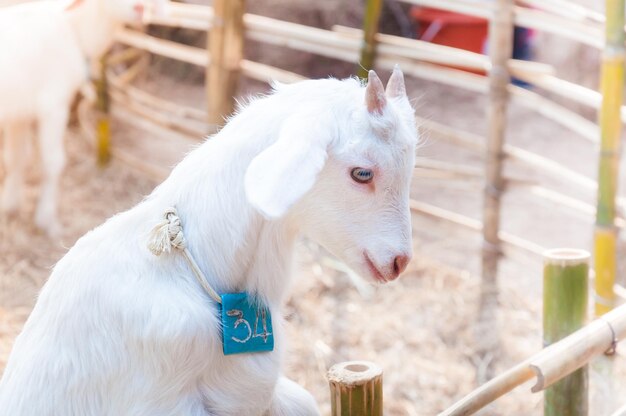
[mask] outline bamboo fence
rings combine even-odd
[[[171,2],[168,16],[154,17],[153,24],[210,32],[208,50],[154,37],[140,31],[126,28],[116,33],[117,40],[130,48],[121,53],[133,56],[137,49],[206,68],[209,111],[193,109],[166,101],[131,85],[132,80],[143,67],[139,61],[111,81],[113,112],[129,119],[131,113],[167,129],[194,138],[212,133],[231,109],[233,104],[223,104],[232,94],[239,75],[262,81],[276,80],[289,83],[304,79],[301,75],[282,69],[246,60],[241,56],[240,47],[247,39],[358,64],[365,49],[364,44],[376,45],[376,66],[389,70],[398,62],[407,75],[491,95],[490,131],[488,139],[423,120],[418,121],[422,130],[434,132],[438,137],[485,154],[488,181],[485,190],[485,208],[482,222],[467,218],[459,221],[484,234],[484,274],[493,276],[498,253],[507,250],[500,247],[501,237],[497,226],[500,213],[499,194],[511,187],[524,187],[543,200],[557,203],[562,207],[587,215],[595,215],[597,210],[587,203],[535,184],[513,181],[498,176],[503,163],[513,162],[532,167],[554,177],[564,178],[591,192],[599,190],[597,182],[538,154],[509,145],[497,137],[504,135],[504,109],[507,98],[556,122],[592,143],[599,143],[600,130],[597,124],[538,93],[506,83],[509,74],[531,83],[542,90],[593,109],[600,109],[603,97],[599,92],[559,79],[550,65],[510,59],[506,38],[510,37],[512,23],[553,33],[598,49],[603,47],[604,16],[583,7],[572,5],[563,0],[525,1],[520,4],[483,2],[460,0],[401,0],[409,3],[430,6],[490,19],[494,28],[501,27],[502,36],[496,35],[492,43],[502,42],[502,46],[492,49],[492,57],[418,40],[378,33],[370,29],[374,24],[365,24],[366,31],[338,26],[326,30],[242,12],[242,4],[220,0],[234,9],[236,23],[215,25],[216,17],[214,7]],[[429,208],[425,210],[414,209],[429,216],[456,223],[460,216]],[[518,246],[537,255],[544,249],[518,238],[511,238],[518,244],[504,244],[509,247]],[[446,170],[429,168],[430,176],[459,180],[463,175]],[[225,56],[216,39],[225,44],[234,45],[233,56]],[[494,75],[490,79],[457,68],[486,71]],[[620,121],[626,122],[626,106],[618,105]],[[624,226],[624,220],[616,216],[614,223],[618,228]],[[625,198],[616,198],[617,206],[626,207]],[[219,9],[220,16],[228,11]],[[230,79],[220,83],[216,79]],[[533,9],[521,5],[532,5]]]

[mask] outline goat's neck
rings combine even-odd
[[[189,156],[173,173],[158,192],[166,196],[169,204],[176,204],[183,224],[188,247],[212,285],[219,293],[247,291],[276,306],[281,302],[288,288],[293,249],[297,231],[288,219],[269,221],[265,219],[247,203],[243,186],[243,177],[246,168],[256,153],[253,149],[225,149],[233,139],[229,137],[218,142],[206,144]],[[220,154],[219,161],[211,157]],[[172,199],[166,195],[175,195]]]
[[[67,15],[83,54],[90,59],[99,58],[109,48],[113,41],[114,32],[121,24],[110,17],[104,5],[104,1],[92,0],[84,0],[80,5],[65,12]]]

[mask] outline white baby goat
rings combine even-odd
[[[82,237],[56,266],[14,347],[0,385],[0,413],[13,416],[50,415],[160,415],[305,416],[319,414],[311,394],[279,374],[286,342],[283,336],[282,307],[290,280],[290,266],[295,239],[302,234],[316,241],[372,282],[393,281],[403,270],[412,255],[409,192],[417,136],[412,108],[406,96],[402,73],[396,68],[385,90],[378,76],[371,71],[366,89],[355,80],[317,80],[276,87],[275,93],[247,104],[219,133],[188,155],[147,199]],[[217,293],[247,292],[268,305],[274,319],[274,351],[223,356],[217,305],[198,282],[179,251],[156,256],[147,249],[150,232],[169,206],[175,206],[185,229],[188,248]]]
[[[71,102],[77,91],[88,80],[88,60],[99,57],[113,42],[113,33],[121,23],[140,19],[145,7],[161,5],[143,0],[76,0],[68,1],[50,0],[35,2],[0,8],[0,127],[4,133],[4,162],[6,175],[0,203],[1,210],[6,214],[14,213],[19,207],[25,162],[26,138],[30,125],[37,122],[42,171],[42,184],[35,219],[36,225],[45,230],[52,236],[58,235],[60,230],[56,212],[57,208],[58,180],[65,163],[63,139],[67,124]]]

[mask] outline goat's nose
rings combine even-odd
[[[145,10],[144,4],[142,3],[135,3],[133,7],[134,11],[140,16],[142,16]]]
[[[399,255],[395,257],[393,264],[393,273],[392,280],[395,280],[406,268],[410,260],[410,256],[404,255]]]

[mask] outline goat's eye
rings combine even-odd
[[[370,183],[373,179],[373,170],[369,169],[357,167],[353,168],[351,172],[351,176],[353,180],[359,183],[364,183],[362,184]]]

